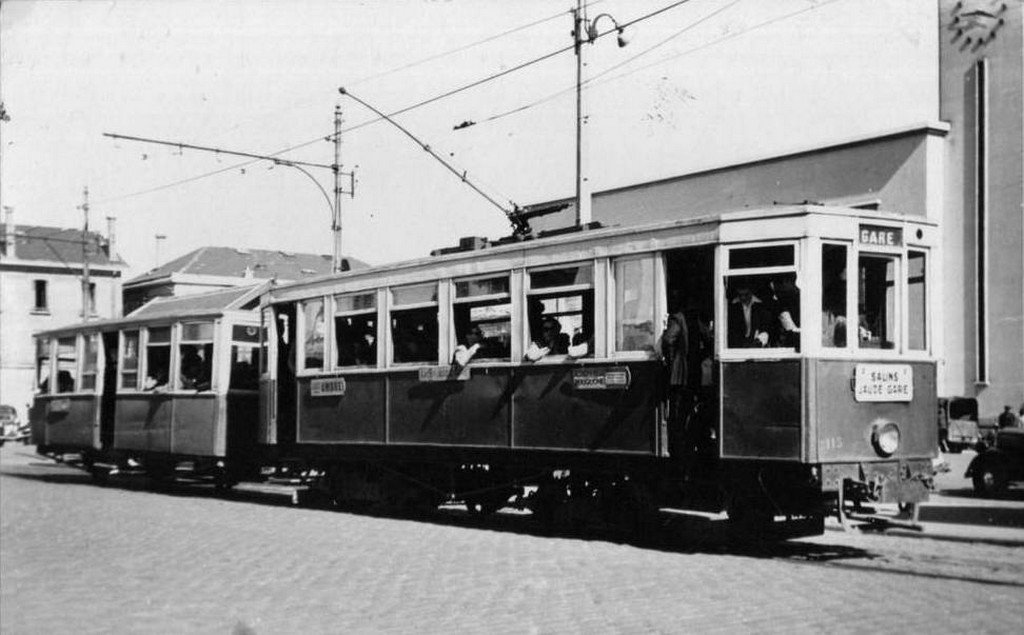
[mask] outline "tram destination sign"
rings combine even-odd
[[[856,364],[854,386],[855,400],[859,402],[910,402],[913,398],[913,372],[911,366],[904,364]]]
[[[901,247],[903,244],[903,228],[863,224],[859,225],[859,243],[863,246],[894,247]]]
[[[574,387],[580,390],[625,390],[631,385],[631,375],[628,367],[614,367],[612,368],[584,368],[574,369],[572,374]]]
[[[344,377],[332,377],[328,378],[313,379],[311,382],[311,388],[310,392],[312,397],[335,396],[344,396],[346,391],[346,382]]]

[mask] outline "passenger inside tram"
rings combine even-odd
[[[799,351],[800,327],[800,293],[794,273],[732,277],[728,281],[727,342],[728,348],[792,348]]]

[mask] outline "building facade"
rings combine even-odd
[[[15,407],[22,417],[27,416],[26,405],[32,401],[35,359],[32,333],[89,319],[111,318],[121,316],[121,277],[127,266],[117,253],[112,234],[105,237],[93,232],[85,233],[81,230],[13,224],[13,213],[8,212],[0,229],[0,402]],[[82,278],[88,262],[88,282]]]

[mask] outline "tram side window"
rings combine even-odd
[[[508,275],[455,282],[455,298],[453,304],[453,319],[457,343],[456,362],[465,363],[472,359],[509,360],[511,355],[511,322],[512,308]]]
[[[121,388],[135,389],[139,388],[138,381],[139,347],[139,331],[128,331],[122,333],[122,355],[120,364],[121,370]]]
[[[335,315],[334,320],[338,367],[377,366],[377,294],[375,290],[368,292],[335,295]]]
[[[847,246],[825,243],[822,247],[822,346],[833,348],[845,348],[847,344]]]
[[[262,358],[260,346],[260,328],[253,325],[232,325],[232,343],[231,366],[229,382],[229,389],[248,390],[259,390],[259,383],[260,364]]]
[[[38,338],[36,341],[36,372],[38,391],[43,394],[50,393],[51,356],[50,347],[50,340],[45,338]]]
[[[593,268],[590,264],[530,272],[530,284],[527,313],[531,344],[526,356],[535,360],[549,354],[554,355],[570,354],[574,357],[593,356],[594,317]]]
[[[614,265],[615,295],[615,351],[654,351],[655,334],[654,305],[654,260],[648,257],[640,259],[635,258],[616,261]]]
[[[744,248],[734,248],[729,251],[728,267],[731,273],[726,278],[727,347],[732,348],[787,348],[799,350],[800,326],[800,294],[795,271],[795,246],[791,244]],[[761,273],[756,270],[768,268],[774,271]],[[778,271],[782,268],[793,268],[793,271]]]
[[[57,393],[68,393],[75,392],[75,387],[77,368],[77,360],[76,337],[71,337],[67,338],[59,338],[57,350]]]
[[[908,307],[909,311],[908,320],[908,348],[912,350],[927,350],[926,328],[927,324],[926,315],[927,290],[926,283],[926,254],[922,252],[910,251],[908,255]]]
[[[83,342],[83,358],[82,377],[81,382],[83,391],[95,391],[97,380],[98,357],[99,351],[99,333],[84,335]]]
[[[148,339],[146,347],[146,377],[143,388],[149,390],[166,388],[169,382],[171,354],[170,343],[170,327],[157,327],[148,329]]]
[[[212,360],[214,345],[214,324],[210,322],[182,323],[181,340],[179,347],[179,365],[180,389],[201,391],[210,389],[212,382]]]
[[[859,287],[858,320],[859,347],[869,349],[893,349],[896,345],[896,290],[896,258],[879,255],[861,255],[859,259],[858,274]]]
[[[318,298],[302,303],[302,317],[304,329],[304,337],[303,348],[304,354],[303,369],[322,370],[324,365],[325,332],[324,301]]]
[[[438,359],[438,318],[437,287],[436,283],[391,288],[392,308],[390,316],[391,335],[393,344],[393,363],[436,363]]]

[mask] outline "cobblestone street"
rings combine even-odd
[[[291,507],[289,498],[249,489],[218,495],[204,488],[178,488],[168,492],[148,491],[141,479],[124,478],[101,488],[80,471],[36,457],[30,447],[8,445],[0,451],[0,533],[0,629],[5,633],[92,632],[475,632],[693,632],[697,631],[962,632],[1020,632],[1024,626],[1024,531],[1019,527],[1024,501],[1003,501],[1009,523],[1001,541],[971,541],[826,531],[824,536],[760,550],[736,550],[721,540],[720,521],[668,516],[668,537],[654,545],[635,545],[598,535],[549,537],[526,515],[504,514],[479,524],[454,509],[416,520]]]

